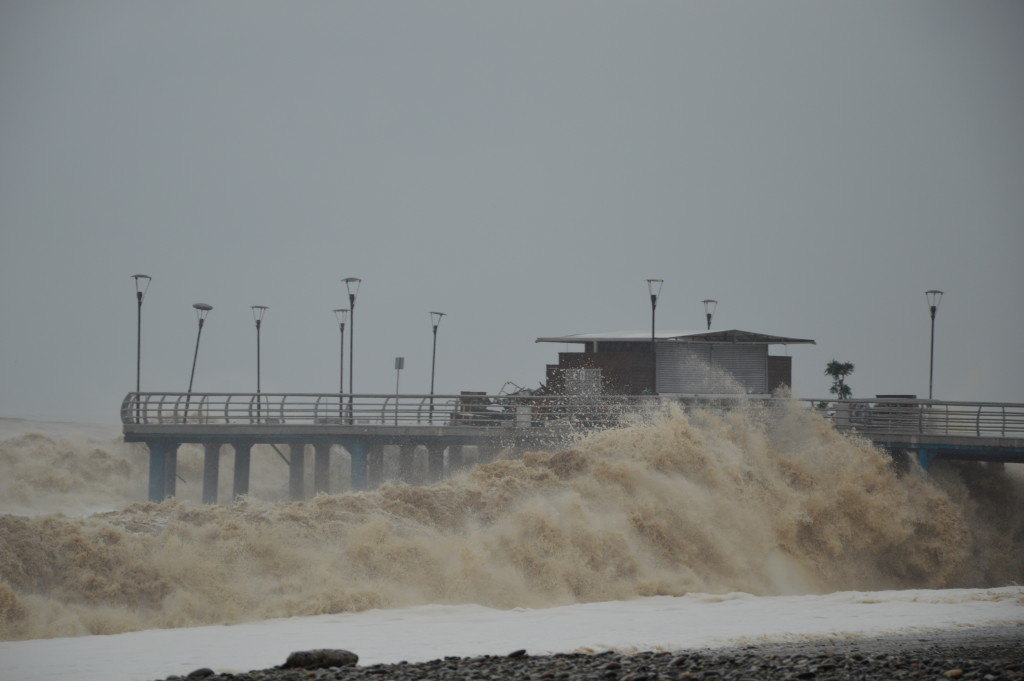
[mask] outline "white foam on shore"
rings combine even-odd
[[[523,647],[533,655],[562,652],[673,650],[832,638],[837,639],[1000,626],[1024,626],[1024,586],[993,589],[967,589],[846,592],[823,595],[757,597],[746,594],[659,596],[625,601],[579,604],[546,609],[499,610],[475,605],[444,606],[438,605],[273,620],[237,625],[139,631],[115,635],[0,642],[0,678],[13,681],[135,681],[186,674],[200,667],[235,673],[281,665],[291,651],[316,648],[346,648],[360,655],[360,665],[427,661],[445,656],[502,655]]]

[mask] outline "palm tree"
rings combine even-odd
[[[824,374],[833,378],[833,384],[829,389],[831,393],[836,395],[841,400],[850,398],[852,393],[851,388],[846,384],[844,379],[854,372],[854,364],[849,362],[840,362],[834,359],[827,364]]]

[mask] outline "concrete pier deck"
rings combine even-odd
[[[767,396],[663,396],[404,395],[185,393],[128,393],[121,406],[124,441],[145,443],[150,451],[149,499],[157,502],[176,494],[178,446],[196,442],[204,447],[203,502],[216,504],[223,445],[230,445],[233,453],[233,497],[248,495],[252,447],[258,444],[289,448],[289,472],[289,493],[292,499],[304,499],[306,447],[314,451],[313,493],[333,493],[329,486],[332,452],[342,448],[349,454],[351,489],[366,490],[371,479],[380,479],[378,454],[386,445],[400,448],[400,471],[411,470],[410,459],[418,446],[427,449],[428,482],[439,480],[462,467],[463,447],[476,447],[479,460],[489,460],[502,451],[513,454],[528,448],[566,446],[582,433],[634,421],[643,414],[675,402],[685,409],[730,409],[750,400],[773,402],[784,399]],[[1007,463],[1024,463],[1024,404],[885,399],[871,402],[851,401],[798,400],[826,417],[837,430],[855,433],[890,451],[911,453],[925,469],[933,460],[942,458]]]

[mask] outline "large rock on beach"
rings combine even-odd
[[[295,668],[310,669],[317,669],[350,666],[356,665],[358,661],[358,655],[350,651],[342,649],[315,649],[311,650],[291,652],[282,668],[287,669]]]

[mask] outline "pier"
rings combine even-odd
[[[997,463],[1024,463],[1024,404],[1016,403],[940,401],[891,398],[885,397],[871,401],[853,400],[834,402],[834,408],[827,411],[827,416],[838,430],[853,433],[870,440],[879,447],[895,454],[903,452],[913,455],[924,470],[936,459],[945,459]]]
[[[463,467],[463,448],[476,447],[478,461],[488,461],[501,454],[512,455],[529,448],[565,446],[581,433],[618,426],[673,401],[683,408],[731,409],[743,400],[775,401],[771,396],[513,395],[351,395],[335,393],[167,393],[137,392],[127,394],[120,409],[125,442],[144,442],[149,450],[149,500],[156,502],[176,495],[178,446],[187,443],[201,444],[204,450],[202,501],[216,504],[223,444],[232,447],[233,497],[248,495],[252,446],[271,445],[288,464],[288,495],[295,500],[304,498],[306,447],[314,451],[313,494],[339,492],[329,488],[332,454],[342,447],[349,455],[352,490],[364,490],[381,477],[381,452],[385,446],[398,447],[400,477],[409,480],[416,447],[426,448],[428,482],[440,480]],[[1024,464],[1024,404],[888,399],[870,401],[798,400],[809,408],[821,412],[838,431],[855,433],[892,452],[908,452],[926,469],[936,458]]]

